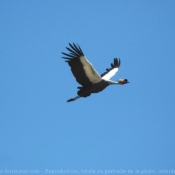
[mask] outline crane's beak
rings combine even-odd
[[[123,83],[121,84],[123,85],[131,82],[125,82]]]

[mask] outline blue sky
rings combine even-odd
[[[76,170],[81,174],[86,170],[94,170],[95,174],[99,174],[99,169],[104,175],[106,170],[125,170],[127,174],[129,169],[135,174],[150,170],[155,173],[165,170],[175,169],[175,109],[174,105],[175,95],[175,5],[175,1],[171,0],[157,1],[113,1],[97,1],[82,1],[78,0],[70,1],[45,1],[27,1],[19,1],[0,0],[0,117],[0,171],[4,173],[8,170],[37,170],[41,174],[48,174],[45,169],[54,170]],[[74,42],[80,45],[86,57],[100,74],[108,68],[115,57],[121,58],[121,66],[118,73],[111,79],[116,81],[120,78],[126,78],[131,82],[123,86],[111,86],[100,93],[94,94],[87,98],[81,98],[74,102],[66,103],[67,99],[76,96],[78,84],[71,73],[70,68],[61,57],[61,52],[65,52],[69,42]]]

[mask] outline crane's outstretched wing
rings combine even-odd
[[[121,59],[114,58],[114,62],[112,63],[111,64],[111,68],[107,68],[106,70],[107,71],[102,74],[101,75],[102,79],[107,80],[108,80],[113,76],[115,75],[119,68],[121,63],[120,60]]]
[[[76,79],[77,82],[83,86],[89,86],[95,83],[97,83],[101,81],[102,79],[101,77],[96,71],[93,67],[91,63],[87,60],[82,51],[79,45],[77,44],[76,46],[74,43],[72,44],[69,43],[70,48],[66,47],[66,48],[69,52],[69,54],[62,52],[66,57],[61,57],[68,60],[65,61],[68,62],[68,63],[71,68],[71,70],[73,74]]]

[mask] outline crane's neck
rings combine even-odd
[[[120,83],[118,82],[110,81],[106,81],[110,84],[108,85],[120,85]]]
[[[129,83],[127,79],[120,79],[116,82],[112,81],[106,81],[110,84],[108,85],[115,84],[120,84],[121,85]]]

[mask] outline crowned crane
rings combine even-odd
[[[111,77],[115,75],[119,68],[121,63],[120,59],[114,58],[114,62],[112,63],[111,64],[111,68],[107,68],[105,72],[103,74],[99,75],[90,62],[85,57],[83,52],[78,44],[76,46],[74,43],[72,44],[69,43],[70,48],[66,47],[66,48],[69,52],[69,54],[62,52],[65,56],[63,57],[69,65],[73,74],[76,79],[77,82],[83,86],[81,87],[76,87],[79,89],[77,93],[79,95],[75,97],[68,100],[66,101],[69,102],[73,101],[81,97],[87,97],[91,95],[91,93],[97,93],[105,89],[107,86],[115,84],[118,85],[123,85],[129,83],[127,79],[120,79],[116,82],[110,80]]]

